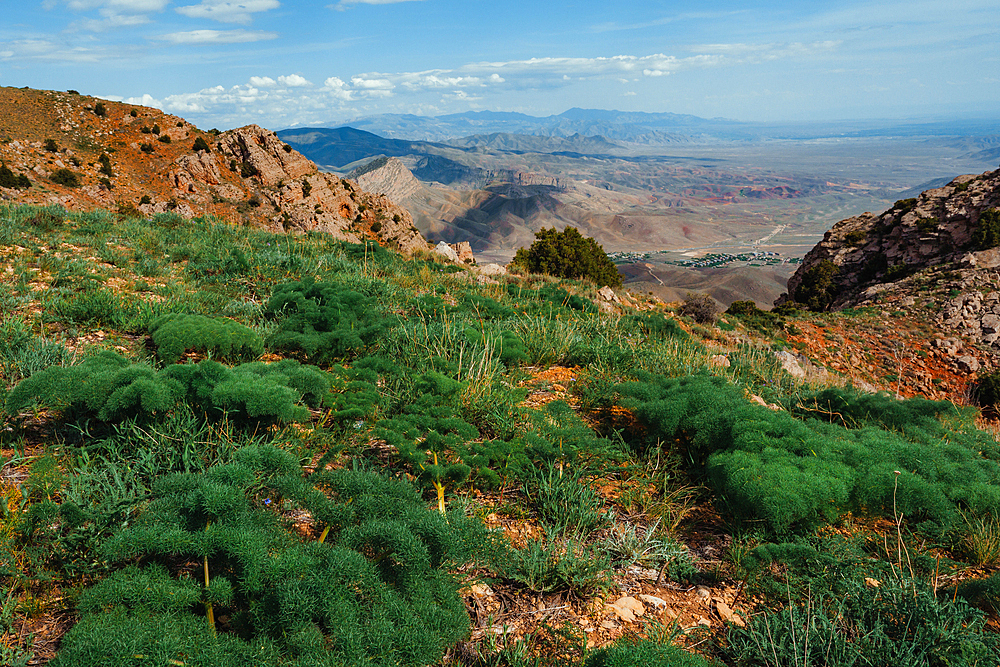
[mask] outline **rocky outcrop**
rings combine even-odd
[[[259,185],[259,197],[266,200],[273,211],[270,221],[275,229],[284,231],[323,232],[349,242],[358,242],[365,238],[375,239],[381,244],[408,254],[427,248],[427,243],[414,225],[410,214],[384,194],[368,192],[358,183],[319,171],[317,166],[279,139],[273,132],[252,125],[221,134],[217,142],[221,155],[230,158],[230,169],[240,173],[245,182]]]
[[[400,160],[394,157],[380,157],[348,175],[348,178],[353,178],[366,191],[384,194],[392,200],[401,202],[418,191],[421,187],[420,183]]]
[[[475,264],[475,258],[471,246],[468,242],[461,242],[454,244],[449,244],[441,240],[433,250],[433,252],[446,259],[455,263],[462,264]]]
[[[806,256],[802,264],[788,282],[788,293],[778,299],[779,304],[801,296],[800,288],[809,275],[827,262],[834,266],[829,284],[830,308],[839,308],[872,300],[894,283],[926,268],[949,264],[968,267],[1000,265],[1000,257],[995,249],[977,253],[972,246],[972,236],[983,212],[1000,206],[1000,170],[976,176],[959,176],[946,186],[926,191],[916,198],[898,201],[892,208],[878,215],[867,213],[838,222]]]
[[[1000,292],[995,291],[984,294],[978,290],[966,294],[962,294],[946,302],[941,312],[941,321],[944,326],[957,332],[970,339],[992,347],[1000,352]]]
[[[925,191],[915,198],[898,201],[892,208],[879,215],[868,213],[838,222],[806,256],[802,265],[788,281],[788,291],[776,303],[801,300],[817,290],[817,279],[826,274],[825,288],[830,309],[859,306],[878,306],[884,311],[920,313],[922,319],[931,319],[946,335],[955,335],[996,353],[1000,352],[1000,247],[980,249],[975,238],[984,214],[1000,207],[1000,170],[977,175],[959,176],[943,187]],[[965,372],[976,372],[979,363],[966,353],[947,355]]]
[[[149,216],[169,212],[188,218],[208,215],[242,224],[261,226],[280,232],[324,232],[346,241],[374,240],[408,254],[428,247],[408,212],[384,194],[369,192],[356,182],[320,172],[316,165],[268,130],[254,124],[222,133],[201,131],[184,120],[155,109],[104,100],[106,113],[98,117],[93,111],[94,99],[76,94],[0,87],[0,105],[7,113],[0,116],[0,134],[11,139],[0,143],[0,161],[17,175],[30,178],[31,188],[0,188],[0,199],[29,204],[59,205],[72,209],[102,208]],[[52,181],[57,169],[71,169],[78,182],[77,186]]]
[[[264,186],[274,186],[286,179],[295,179],[317,171],[316,165],[280,140],[275,134],[256,125],[250,125],[223,133],[217,138],[217,145],[221,151],[236,160],[243,173],[249,173],[257,177]]]

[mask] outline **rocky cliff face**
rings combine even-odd
[[[99,100],[73,93],[0,88],[0,161],[16,176],[28,176],[31,187],[0,188],[1,199],[37,204],[56,204],[72,209],[102,208],[146,215],[172,211],[189,218],[208,214],[239,223],[263,226],[277,231],[326,233],[353,243],[367,238],[408,253],[430,247],[414,225],[410,214],[383,194],[372,194],[355,182],[320,172],[315,164],[283,142],[274,133],[254,125],[223,132],[204,132],[181,119],[155,109]]]
[[[1000,251],[985,233],[1000,206],[1000,170],[977,175],[959,176],[943,187],[925,191],[915,198],[898,201],[892,208],[878,215],[868,213],[838,222],[809,254],[788,282],[788,292],[776,302],[804,301],[821,293],[819,301],[831,309],[859,306],[878,306],[887,309],[925,312],[941,327],[1000,353]]]

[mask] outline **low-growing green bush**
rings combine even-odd
[[[105,558],[126,566],[84,593],[78,602],[82,619],[64,638],[55,665],[64,667],[103,664],[143,664],[148,660],[219,665],[352,665],[389,664],[414,667],[433,663],[467,631],[469,620],[449,569],[468,560],[473,542],[483,537],[467,519],[430,512],[408,484],[363,472],[325,471],[304,479],[294,456],[272,447],[251,447],[237,452],[237,461],[196,475],[172,475],[156,480],[149,503],[127,528],[105,544]],[[306,508],[322,530],[305,539],[286,529],[280,512],[291,507]],[[197,577],[190,577],[185,562],[197,562]]]
[[[632,445],[640,450],[656,441],[677,441],[696,474],[704,475],[733,515],[762,521],[778,532],[811,528],[831,521],[847,510],[886,516],[899,512],[912,524],[939,535],[960,523],[962,509],[979,516],[1000,515],[1000,468],[996,445],[976,431],[947,427],[934,416],[955,408],[919,399],[896,404],[887,398],[872,398],[831,390],[799,403],[820,405],[819,412],[826,412],[823,401],[842,400],[839,415],[857,415],[855,429],[808,418],[803,421],[787,413],[751,404],[740,390],[719,378],[696,376],[677,379],[643,376],[641,381],[619,385],[623,406],[631,408],[646,430]],[[883,430],[899,424],[901,434]]]
[[[209,360],[193,364],[174,364],[159,372],[144,364],[131,363],[117,352],[103,351],[74,366],[47,368],[21,381],[7,396],[6,409],[10,415],[33,404],[65,410],[67,417],[80,419],[95,418],[104,422],[118,422],[130,417],[155,418],[174,408],[180,400],[185,400],[198,411],[213,419],[227,418],[244,423],[306,421],[310,416],[301,402],[318,405],[330,386],[326,375],[317,369],[301,366],[292,360],[270,364],[252,363],[230,368]]]
[[[829,260],[822,261],[808,269],[803,276],[802,280],[793,295],[795,302],[803,304],[813,311],[825,311],[837,295],[837,287],[834,280],[840,269],[836,264]]]
[[[995,247],[1000,245],[1000,209],[994,208],[982,211],[980,214],[976,226],[973,230],[971,241],[975,248],[983,250]]]
[[[74,188],[79,187],[80,183],[78,174],[66,168],[60,168],[51,173],[49,178],[54,183],[68,187]]]
[[[101,173],[108,177],[113,177],[114,175],[109,155],[102,152],[98,160],[101,166],[99,170]]]
[[[188,352],[204,353],[211,358],[231,362],[254,360],[264,352],[263,342],[253,330],[235,321],[223,318],[212,318],[200,315],[171,313],[157,318],[150,323],[149,330],[158,358],[165,363],[176,363]]]
[[[210,152],[211,148],[207,141],[203,137],[199,136],[195,140],[191,149],[196,152],[204,150],[202,151]]]
[[[972,393],[975,404],[980,406],[984,411],[992,415],[997,414],[1000,403],[1000,373],[995,371],[982,373],[975,382]]]
[[[388,319],[374,301],[360,293],[336,284],[303,281],[277,285],[265,307],[264,314],[278,321],[278,329],[267,342],[271,348],[295,355],[314,364],[327,365],[360,354],[367,346],[373,344],[394,322]]]
[[[995,573],[986,577],[969,579],[961,583],[955,590],[955,594],[975,606],[989,613],[996,614],[1000,609],[1000,573]]]
[[[688,293],[685,299],[678,310],[678,314],[690,317],[699,323],[704,324],[713,323],[718,319],[719,307],[713,298],[706,294],[702,294]]]
[[[753,301],[734,301],[724,313],[737,317],[749,328],[768,333],[782,328],[784,320],[780,315],[772,311],[765,311],[757,307]]]
[[[0,187],[6,188],[27,189],[31,187],[31,182],[27,176],[23,174],[16,174],[8,167],[4,164],[0,164]]]

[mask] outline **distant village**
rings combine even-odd
[[[788,264],[799,264],[803,261],[801,257],[782,257],[779,253],[771,251],[754,251],[734,254],[730,253],[709,253],[700,257],[689,259],[660,261],[665,264],[694,268],[706,268],[723,267],[735,263],[744,263],[748,266],[768,266]],[[644,262],[655,259],[657,255],[666,255],[672,251],[657,251],[644,253],[630,252],[614,252],[608,254],[614,263],[625,264]]]

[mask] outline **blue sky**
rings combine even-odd
[[[179,0],[3,0],[0,28],[0,85],[66,90],[157,106],[206,128],[227,128],[253,122],[275,129],[305,125],[333,125],[375,113],[445,114],[470,110],[515,111],[543,117],[575,107],[678,113],[751,121],[969,117],[1000,117],[1000,2],[992,0],[820,2],[809,0],[729,2],[586,0],[519,3],[473,0]]]

